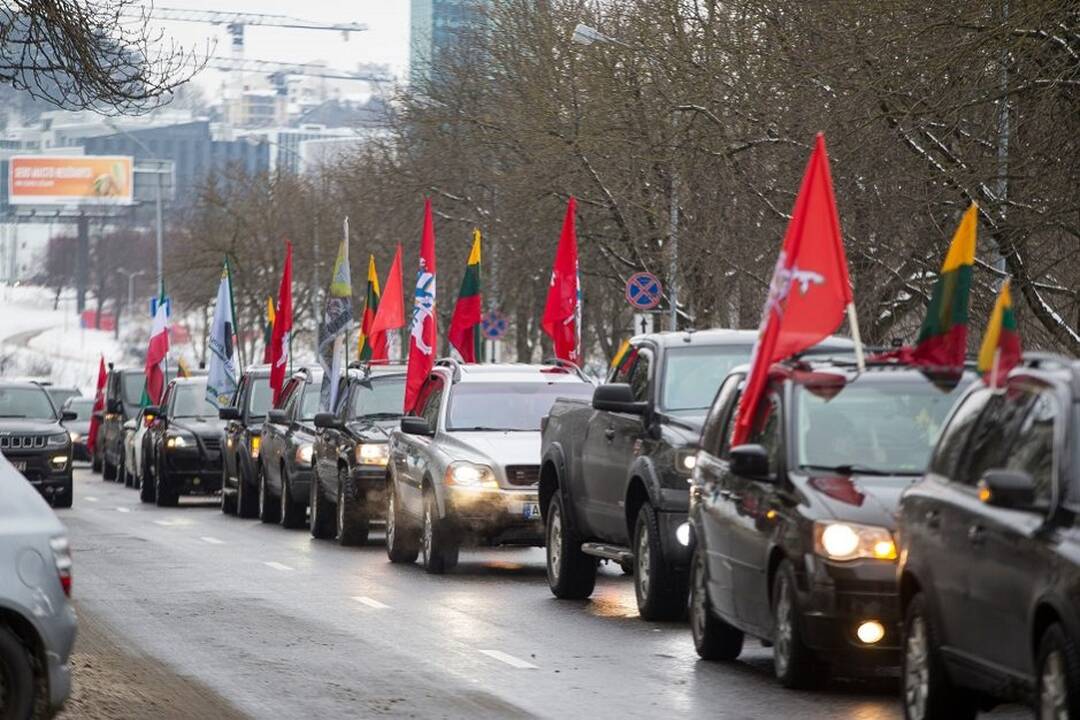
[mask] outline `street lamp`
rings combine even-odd
[[[669,210],[669,262],[667,286],[670,309],[669,322],[669,330],[676,331],[678,326],[678,243],[679,205],[678,175],[673,156],[669,168],[670,187]],[[636,51],[637,48],[602,33],[596,29],[579,22],[574,28],[571,38],[573,43],[585,46],[601,43],[613,44]],[[656,59],[648,53],[644,53],[644,57],[652,63],[656,64]],[[673,130],[677,125],[677,115],[672,114]],[[674,136],[669,149],[674,156]]]
[[[135,278],[146,274],[146,271],[142,270],[130,272],[121,267],[118,267],[114,270],[119,274],[127,276],[128,287],[127,300],[127,305],[130,311],[134,304],[134,280]]]

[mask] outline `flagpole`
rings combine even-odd
[[[231,308],[231,317],[233,322],[234,340],[234,345],[237,351],[237,356],[239,363],[239,369],[242,374],[246,366],[244,360],[244,353],[241,340],[241,336],[236,308],[231,270],[231,266],[226,254],[225,261],[225,267],[229,290],[229,299]]]
[[[856,310],[854,302],[850,302],[847,306],[847,313],[854,346],[856,361],[859,372],[863,372],[866,368],[864,350],[859,327]]]
[[[1001,350],[999,346],[994,352],[991,368],[991,379],[990,386],[991,390],[996,390],[998,387],[998,375],[1000,364],[1000,358]]]
[[[344,219],[344,258],[346,266],[349,270],[350,284],[350,290],[349,307],[352,308],[351,285],[351,270],[349,256],[349,217],[346,215]],[[347,369],[349,365],[349,335],[351,327],[351,320],[345,329],[343,344],[344,352],[343,366]]]

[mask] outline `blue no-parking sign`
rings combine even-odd
[[[627,280],[625,288],[625,296],[629,304],[637,310],[650,310],[656,308],[660,303],[663,292],[663,286],[656,276],[648,272],[637,272]]]
[[[502,338],[506,333],[508,329],[508,321],[504,315],[497,310],[491,310],[483,316],[481,324],[481,330],[484,337],[490,340],[497,340]]]

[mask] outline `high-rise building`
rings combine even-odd
[[[493,0],[411,0],[410,53],[410,78],[415,82],[429,77],[431,68],[439,63],[440,55],[466,39],[469,31],[477,29],[485,22]]]

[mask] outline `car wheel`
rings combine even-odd
[[[415,529],[410,527],[403,513],[400,508],[393,482],[389,481],[387,485],[386,546],[389,559],[392,563],[414,563],[419,554],[419,543]]]
[[[179,495],[174,489],[160,459],[159,458],[155,472],[155,502],[158,507],[175,507],[178,505]]]
[[[803,643],[800,610],[798,604],[794,567],[790,560],[784,559],[780,564],[773,582],[772,601],[774,624],[774,670],[777,678],[783,686],[790,688],[812,688],[822,683],[828,674],[828,667]]]
[[[237,511],[237,495],[227,493],[227,485],[226,480],[227,476],[227,472],[223,459],[222,476],[221,503],[221,512],[228,515],[234,515]]]
[[[281,468],[282,488],[280,499],[279,517],[282,527],[289,529],[303,528],[306,523],[306,508],[304,503],[295,501],[292,495],[292,488],[285,466]]]
[[[258,498],[258,515],[260,522],[268,524],[277,523],[279,519],[280,504],[275,502],[268,485],[266,468],[264,466],[260,475]]]
[[[248,519],[257,517],[258,511],[257,491],[245,478],[241,467],[238,462],[237,505],[237,517]],[[254,472],[257,477],[259,473],[257,464],[256,464]],[[258,480],[256,477],[256,484]]]
[[[422,561],[425,570],[431,574],[442,574],[451,570],[457,565],[459,557],[459,546],[447,519],[439,519],[435,495],[431,488],[426,488],[424,494],[424,511],[421,543]]]
[[[904,622],[901,661],[902,697],[905,720],[974,720],[977,708],[969,693],[953,687],[938,650],[939,646],[935,631],[927,610],[925,598],[918,592],[909,603]]]
[[[1055,623],[1046,629],[1039,645],[1036,717],[1040,720],[1067,720],[1071,718],[1080,718],[1080,650],[1060,624]]]
[[[102,477],[104,481],[115,481],[117,478],[117,467],[111,463],[105,458],[103,462]]]
[[[140,489],[139,493],[141,502],[146,503],[154,503],[156,499],[155,495],[156,485],[156,481],[152,476],[151,467],[144,455],[141,477]]]
[[[20,720],[31,717],[34,704],[35,689],[31,658],[19,639],[4,627],[0,627],[0,716]]]
[[[686,610],[686,581],[665,564],[660,539],[659,523],[652,505],[646,502],[640,508],[635,525],[634,540],[634,583],[639,613],[642,619],[650,621],[678,619]]]
[[[92,473],[102,473],[102,463],[101,456],[96,452],[92,453],[91,465],[91,469]]]
[[[313,538],[320,539],[328,539],[334,537],[335,531],[333,524],[335,516],[323,492],[318,473],[314,471],[311,486],[311,493],[309,501],[310,517],[310,532]]]
[[[370,527],[370,521],[363,502],[355,497],[349,472],[343,465],[338,468],[337,519],[337,540],[340,545],[347,546],[363,545],[367,543]]]
[[[547,569],[547,576],[551,592],[560,599],[584,599],[589,597],[594,590],[598,564],[597,559],[582,552],[581,544],[566,523],[560,494],[557,489],[549,504],[545,529]]]
[[[689,618],[695,649],[700,657],[707,660],[735,660],[741,653],[744,640],[744,633],[721,619],[713,612],[708,594],[706,554],[704,548],[699,543],[692,560],[689,593]]]
[[[69,476],[65,481],[60,491],[55,493],[52,497],[52,506],[55,508],[71,508],[73,503],[73,479]]]

